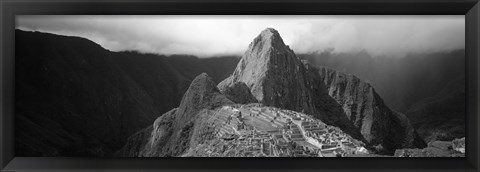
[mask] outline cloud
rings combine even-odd
[[[277,29],[286,43],[297,53],[306,53],[331,49],[337,52],[347,52],[363,50],[375,55],[401,56],[407,53],[449,51],[465,47],[465,21],[464,16],[101,16],[67,15],[23,15],[16,18],[17,29],[34,30],[65,35],[85,37],[112,51],[133,50],[163,54],[191,54],[201,56],[208,56],[230,54],[242,54],[254,37],[267,27],[272,27]]]

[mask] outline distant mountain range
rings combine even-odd
[[[364,147],[371,153],[392,155],[396,150],[406,148],[423,148],[428,145],[423,140],[451,140],[464,136],[465,102],[464,75],[461,60],[455,60],[463,51],[398,59],[372,58],[367,53],[353,54],[322,53],[297,55],[285,44],[277,31],[273,29],[266,29],[255,38],[242,58],[234,57],[199,58],[187,55],[177,55],[167,56],[134,52],[111,52],[84,38],[63,36],[45,33],[16,30],[15,99],[17,156],[126,156],[130,157],[248,155],[265,156],[265,153],[231,152],[240,140],[257,136],[246,133],[251,131],[261,135],[270,132],[271,137],[280,136],[273,131],[282,131],[281,126],[289,126],[288,132],[297,132],[295,121],[299,114],[305,120],[324,125],[329,137],[335,135],[348,140],[349,145],[359,148]],[[316,149],[311,139],[327,136],[305,129],[299,124],[302,138],[310,141],[294,141],[290,138],[283,138],[295,144],[287,154],[277,146],[280,142],[272,143],[269,154],[298,156],[330,154],[305,150]],[[225,111],[225,107],[244,110],[244,114],[252,112],[252,117],[240,117],[235,110]],[[248,123],[249,119],[261,119],[268,119],[261,123]],[[244,120],[237,125],[229,124],[232,119]],[[264,129],[264,125],[281,127],[274,130]],[[303,149],[308,153],[299,154],[295,149]],[[213,149],[219,144],[223,145],[226,149]],[[349,153],[343,147],[342,155]],[[285,137],[298,136],[284,133]],[[287,118],[294,123],[286,123]],[[196,149],[197,144],[204,146]]]
[[[201,59],[194,56],[180,55],[165,56],[132,52],[111,52],[97,44],[84,38],[63,36],[45,33],[16,30],[15,35],[15,92],[16,150],[17,156],[106,156],[121,148],[125,143],[127,137],[148,125],[156,118],[173,108],[177,107],[181,99],[194,77],[206,71],[215,81],[219,82],[228,76],[233,70],[239,59],[235,57],[220,57]]]

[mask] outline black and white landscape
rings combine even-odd
[[[18,16],[15,35],[15,120],[16,156],[123,157],[381,157],[465,157],[465,85],[464,16],[385,16],[381,17],[325,16],[245,16],[239,17],[185,16]]]

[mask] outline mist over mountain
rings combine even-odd
[[[15,35],[16,44],[15,81],[15,113],[17,156],[106,156],[123,146],[127,137],[148,125],[155,118],[177,106],[193,78],[203,72],[210,73],[213,78],[218,81],[226,77],[231,72],[238,61],[238,57],[223,57],[200,59],[194,56],[179,55],[167,56],[129,52],[113,52],[106,50],[97,44],[84,38],[63,36],[45,33],[16,30]]]
[[[462,49],[449,52],[435,53],[410,54],[404,57],[397,58],[381,57],[373,57],[364,51],[349,53],[334,53],[327,51],[319,53],[305,54],[300,54],[299,57],[307,60],[311,63],[318,66],[327,66],[340,71],[353,74],[357,76],[361,79],[372,84],[390,107],[405,113],[413,104],[424,98],[432,96],[439,92],[445,84],[457,78],[465,75],[465,51]]]
[[[350,52],[363,49],[375,55],[403,55],[410,52],[439,52],[453,50],[465,47],[465,15],[328,15],[231,15],[227,16],[201,15],[72,15],[17,15],[16,20],[17,28],[82,37],[90,39],[106,48],[113,51],[134,50],[159,54],[191,54],[203,57],[208,57],[220,54],[232,54],[241,56],[245,50],[251,38],[256,36],[259,30],[269,27],[274,28],[281,32],[284,40],[297,54],[334,48],[336,52]]]

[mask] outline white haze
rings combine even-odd
[[[249,43],[264,29],[270,27],[277,29],[286,43],[297,53],[306,53],[331,49],[335,52],[350,52],[364,50],[375,56],[402,56],[408,53],[423,53],[449,51],[464,48],[465,44],[465,19],[463,15],[457,16],[84,16],[74,15],[70,16],[60,15],[55,16],[35,15],[36,16],[23,15],[16,18],[17,28],[25,30],[33,30],[87,38],[112,51],[135,50],[142,52],[165,54],[190,54],[200,56],[231,55],[242,55]]]

